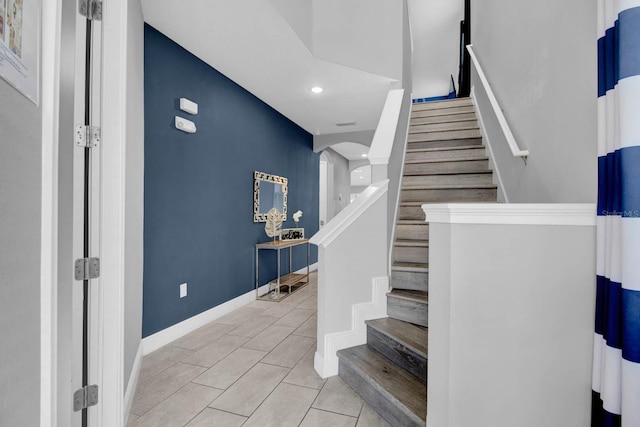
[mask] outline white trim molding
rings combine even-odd
[[[143,347],[142,342],[140,342],[134,361],[128,382],[126,388],[124,399],[124,414],[123,425],[127,426],[127,422],[137,387],[143,356]]]
[[[470,204],[454,203],[452,204],[423,204],[422,208],[426,215],[426,221],[431,223],[482,224],[511,225],[554,225],[577,226],[595,226],[596,220],[596,204],[540,204],[514,203],[508,204],[486,203]]]
[[[352,308],[352,322],[350,330],[326,334],[324,337],[324,354],[316,352],[314,358],[314,367],[317,373],[323,378],[338,375],[338,359],[336,354],[338,350],[366,343],[366,328],[365,321],[377,318],[387,317],[387,312],[386,295],[389,291],[389,277],[376,277],[372,279],[372,301],[353,305]]]
[[[146,337],[142,339],[143,357],[154,351],[209,323],[245,305],[255,301],[256,297],[256,291],[254,289],[235,298],[210,309]],[[266,284],[258,290],[266,291]]]
[[[60,46],[60,12],[56,1],[42,2],[41,19],[42,27],[41,68],[42,154],[41,165],[42,183],[41,208],[40,299],[40,348],[40,426],[56,427],[58,422],[57,405],[57,351],[58,345],[57,314],[58,298],[57,290],[58,284],[57,257],[58,235],[58,157],[59,85],[58,81],[60,60],[56,46]]]

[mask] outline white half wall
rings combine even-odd
[[[549,426],[582,427],[590,424],[592,354],[595,296],[595,205],[531,205],[499,204],[453,205],[423,205],[430,227],[429,283],[430,287],[429,323],[428,406],[427,424],[442,427]]]
[[[364,325],[364,320],[375,317],[383,317],[386,313],[386,297],[376,297],[379,286],[372,286],[373,278],[387,278],[387,232],[385,219],[387,208],[388,179],[371,185],[362,194],[335,217],[323,228],[311,238],[310,243],[318,246],[318,301],[317,350],[315,358],[315,369],[323,377],[337,375],[337,364],[336,351],[351,346],[361,344],[362,334],[358,332]],[[384,286],[388,289],[387,280]],[[381,283],[381,279],[373,283]]]

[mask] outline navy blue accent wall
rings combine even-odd
[[[254,244],[268,240],[262,223],[253,223],[253,172],[257,170],[288,178],[288,217],[284,227],[293,227],[292,212],[303,210],[300,226],[305,228],[305,235],[312,236],[318,229],[319,155],[313,152],[311,135],[223,75],[150,26],[145,24],[145,155],[143,337],[148,336],[254,289],[255,285],[255,265]],[[276,277],[276,257],[272,251],[260,251],[260,285]],[[195,121],[197,133],[189,134],[176,130],[173,124],[176,115]],[[178,101],[183,96],[199,104],[199,114],[192,116],[179,110]],[[295,271],[306,264],[306,250],[301,246],[293,249]],[[188,282],[188,297],[179,299],[179,283]],[[288,271],[287,256],[282,257],[283,273]],[[316,248],[312,247],[312,263],[317,260]]]

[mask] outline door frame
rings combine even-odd
[[[102,133],[100,194],[100,235],[109,237],[100,240],[101,276],[94,286],[99,286],[98,348],[96,364],[98,376],[96,380],[100,388],[96,416],[90,418],[92,425],[108,427],[125,425],[123,403],[124,397],[124,233],[126,112],[121,106],[126,104],[127,83],[126,78],[127,64],[126,55],[128,2],[124,0],[104,1],[102,30],[103,52],[102,64],[109,64],[109,73],[102,72]],[[60,332],[58,326],[58,241],[59,220],[58,215],[59,192],[60,144],[70,141],[59,141],[60,56],[62,0],[42,2],[41,87],[42,133],[42,170],[40,280],[41,297],[40,426],[58,426],[58,386],[69,379],[58,376],[58,356]]]

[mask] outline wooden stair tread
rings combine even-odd
[[[418,185],[402,186],[400,190],[422,190],[445,189],[494,189],[498,187],[494,184],[476,184],[471,183],[467,184],[446,184],[424,185]]]
[[[407,174],[406,171],[403,175],[403,177],[416,177],[423,176],[430,177],[435,176],[464,175],[491,175],[494,173],[489,169],[482,170],[462,171],[450,170],[452,171],[446,171],[424,172]],[[435,161],[431,163],[436,163]]]
[[[470,121],[477,121],[476,113],[460,113],[454,112],[447,115],[432,116],[422,117],[412,117],[410,120],[410,125],[430,125],[435,124],[454,123]]]
[[[426,420],[427,402],[426,386],[415,377],[376,351],[365,345],[339,350],[337,354],[341,362],[347,365],[397,407],[404,409],[404,412],[411,416],[415,423],[424,425]]]
[[[425,133],[425,134],[437,132],[451,132],[471,130],[478,130],[479,132],[479,127],[476,125],[471,125],[463,127],[442,128],[428,129],[424,128],[430,126],[426,124],[424,125],[411,125],[409,132],[411,134]]]
[[[391,292],[387,293],[387,296],[416,302],[421,303],[428,304],[428,292],[415,290],[397,289],[392,289]]]
[[[397,342],[413,351],[424,358],[427,358],[428,346],[428,328],[423,327],[389,317],[364,321],[368,326],[390,337]]]
[[[413,240],[405,239],[397,239],[394,244],[395,246],[410,247],[423,247],[428,248],[430,243],[426,240],[418,239]]]
[[[391,267],[392,271],[406,271],[411,272],[428,273],[428,263],[418,263],[398,262],[394,262]]]
[[[440,132],[444,135],[432,135],[428,132],[421,132],[417,133],[409,133],[407,144],[430,143],[428,142],[436,143],[434,142],[453,141],[470,141],[476,142],[482,139],[480,135],[478,134],[460,135],[450,134],[446,132]],[[469,145],[473,145],[472,143]]]
[[[464,150],[484,148],[484,146],[472,145],[468,145],[466,146],[444,147],[420,148],[407,148],[406,152],[409,153],[423,152],[442,151],[447,151]]]
[[[428,226],[429,224],[427,222],[419,220],[404,220],[400,219],[396,221],[398,225],[421,225]]]
[[[471,105],[462,105],[460,106],[454,106],[450,108],[444,109],[418,110],[412,110],[410,118],[421,118],[428,117],[445,116],[457,114],[464,114],[475,113],[475,108]]]
[[[445,163],[462,163],[472,161],[486,161],[490,159],[485,155],[475,155],[470,153],[467,157],[454,157],[448,158],[430,159],[408,160],[405,161],[405,164],[422,164]]]

